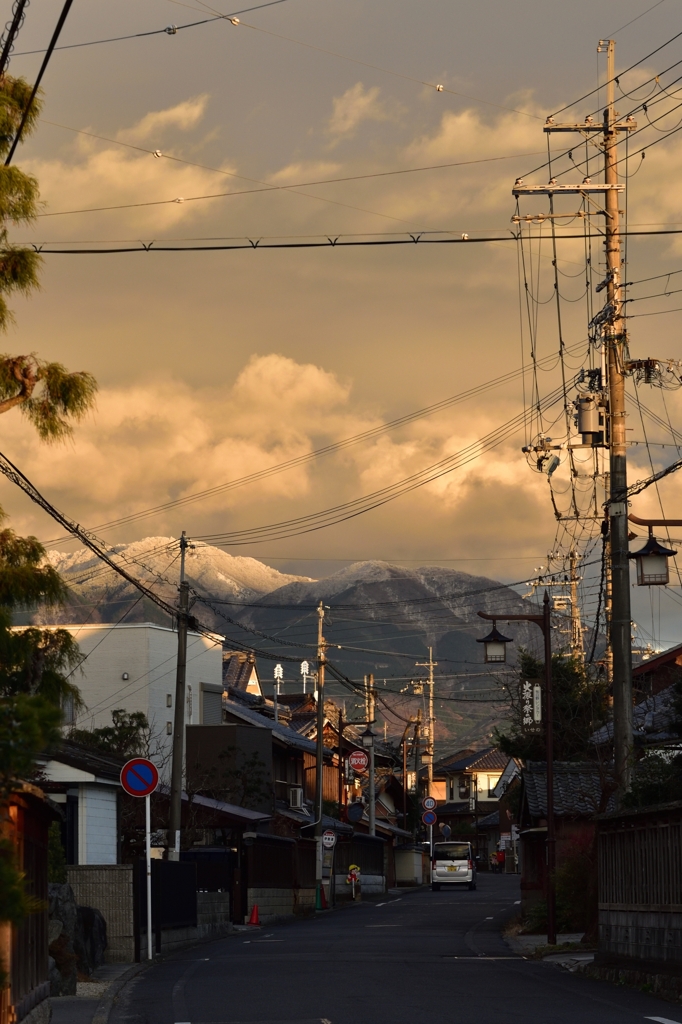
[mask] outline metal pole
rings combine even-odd
[[[612,311],[605,329],[609,394],[610,458],[610,556],[612,579],[612,615],[610,629],[613,664],[614,759],[617,786],[621,795],[630,788],[633,733],[631,630],[630,585],[628,551],[625,381],[624,372],[627,355],[627,340],[622,312],[621,281],[621,245],[619,221],[619,194],[614,188],[605,193],[605,242],[607,273],[607,298]],[[617,121],[615,107],[615,42],[611,40],[600,41],[600,51],[606,46],[607,62],[606,106],[603,127],[605,184],[618,183]]]
[[[185,579],[185,553],[189,543],[183,530],[180,540],[181,561],[180,574],[178,621],[178,645],[172,757],[168,860],[179,861],[182,799],[185,709],[186,665],[189,598],[189,585]]]
[[[343,803],[345,766],[343,755],[343,740],[344,724],[343,713],[339,711],[338,728],[338,815],[340,820],[343,820]]]
[[[372,837],[376,835],[376,808],[375,779],[375,750],[373,742],[369,750],[369,833]],[[368,726],[371,730],[375,720],[375,700],[376,694],[374,688],[374,677],[372,673],[368,677],[367,699],[368,715]]]
[[[578,589],[577,554],[575,547],[570,550],[570,586],[571,608],[571,647],[573,656],[582,666],[584,663],[584,654],[583,635],[578,598]]]
[[[547,941],[549,945],[556,945],[556,919],[555,876],[556,854],[554,818],[553,759],[553,702],[552,685],[551,622],[549,593],[546,589],[543,602],[543,620],[545,675],[545,715],[546,737],[547,821],[547,920],[548,936]]]
[[[317,609],[318,617],[318,632],[317,655],[318,674],[317,683],[317,724],[316,747],[316,776],[315,807],[316,811],[315,834],[317,845],[316,871],[317,893],[317,903],[321,908],[321,891],[323,875],[322,844],[323,776],[324,742],[324,695],[325,651],[326,645],[323,633],[323,629],[325,609],[321,600]]]
[[[148,960],[152,961],[152,893],[151,870],[151,834],[150,794],[145,797],[145,837],[146,859],[146,889],[147,911],[147,952]]]

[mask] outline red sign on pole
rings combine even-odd
[[[365,750],[357,749],[350,753],[348,760],[351,768],[356,772],[363,772],[367,770],[369,763],[369,756]]]

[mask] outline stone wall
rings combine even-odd
[[[294,913],[297,915],[303,915],[311,913],[315,911],[316,903],[316,888],[298,888],[293,890],[294,898]]]
[[[197,892],[197,939],[208,939],[219,938],[228,934],[233,930],[230,921],[230,900],[229,893],[223,892]]]
[[[294,913],[294,890],[289,888],[247,888],[247,909],[246,920],[247,922],[254,905],[258,905],[259,913],[259,919],[261,923],[271,923],[275,921],[292,917]]]
[[[367,895],[385,894],[387,889],[385,876],[381,875],[361,874],[359,880],[359,887],[356,883],[356,894],[360,893]],[[335,879],[335,890],[337,899],[351,898],[351,885],[346,883],[347,875],[336,874]]]
[[[610,957],[642,960],[642,969],[646,969],[646,961],[673,962],[679,969],[682,962],[682,912],[666,908],[642,910],[632,908],[614,909],[602,905],[599,909],[599,955],[606,959]]]
[[[107,949],[105,955],[105,963],[129,963],[134,961],[135,950],[133,916],[133,869],[131,865],[76,865],[67,867],[67,880],[73,890],[77,904],[95,908],[101,912],[107,924]]]

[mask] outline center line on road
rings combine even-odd
[[[491,916],[489,916],[484,919],[486,920],[493,920],[493,917]]]
[[[680,1022],[674,1021],[672,1019],[655,1016],[655,1017],[652,1016],[644,1018],[652,1021],[659,1022],[659,1024],[680,1024]]]

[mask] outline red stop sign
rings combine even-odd
[[[366,771],[369,764],[369,755],[363,750],[357,749],[350,754],[348,759],[350,767],[357,772],[362,772]]]

